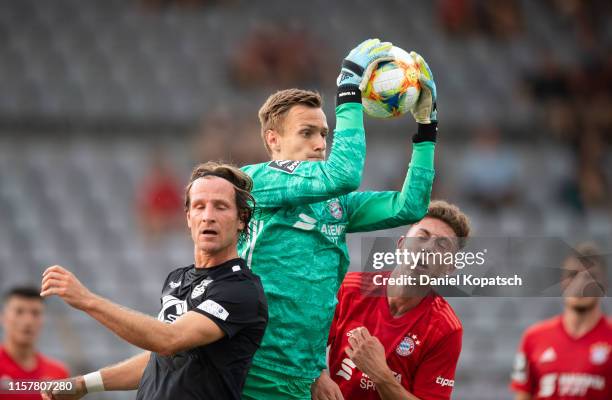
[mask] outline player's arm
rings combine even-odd
[[[422,219],[427,212],[434,178],[433,160],[435,143],[427,141],[414,144],[413,149],[412,159],[401,191],[363,192],[353,192],[347,195],[349,218],[348,232],[365,232],[393,228],[413,223]]]
[[[133,390],[137,389],[145,369],[149,361],[151,353],[146,351],[120,363],[100,369],[104,390],[110,391]]]
[[[510,389],[515,392],[515,400],[531,400],[536,389],[535,386],[535,381],[536,383],[538,378],[533,376],[533,368],[531,368],[529,357],[530,351],[530,336],[528,331],[521,339],[518,350],[515,356],[513,364],[513,370],[511,376]]]
[[[252,193],[260,207],[271,208],[297,205],[322,201],[326,199],[339,196],[355,190],[360,186],[365,162],[365,136],[361,98],[360,83],[369,76],[373,68],[378,62],[388,59],[391,43],[381,43],[377,38],[365,41],[351,51],[342,64],[342,69],[337,81],[338,85],[336,115],[336,126],[332,148],[328,160],[314,162],[308,161],[276,162],[244,167],[245,172],[251,175],[255,183]]]
[[[43,274],[41,296],[57,295],[73,307],[85,312],[123,339],[137,347],[163,355],[172,355],[184,350],[212,343],[222,338],[225,334],[216,323],[204,315],[194,312],[188,312],[183,315],[171,325],[133,310],[118,305],[89,291],[72,273],[59,266],[54,266],[47,269]]]
[[[413,147],[411,160],[405,180],[401,191],[375,192],[356,192],[348,195],[348,206],[350,217],[348,232],[372,231],[397,227],[418,221],[426,214],[429,203],[434,176],[434,155],[437,132],[437,110],[436,99],[437,95],[436,86],[430,68],[420,55],[412,52],[411,55],[420,69],[419,80],[421,84],[421,93],[415,106],[411,111],[418,126],[418,132],[413,137]]]
[[[396,380],[392,371],[389,367],[386,361],[385,350],[381,342],[374,336],[370,335],[369,331],[365,328],[361,328],[352,331],[352,335],[349,338],[349,347],[346,348],[346,353],[355,364],[359,370],[368,375],[375,384],[377,392],[382,400],[418,400],[420,399],[408,391]]]
[[[423,399],[434,400],[450,400],[454,385],[455,373],[462,346],[462,329],[456,329],[451,332],[438,341],[435,345],[428,350],[417,369],[416,369],[411,390],[413,395]]]
[[[42,394],[43,400],[75,400],[84,396],[89,393],[104,391],[117,391],[136,390],[138,386],[150,357],[150,352],[144,352],[129,359],[114,365],[106,367],[96,372],[83,376],[78,376],[69,380],[74,384],[72,389],[63,392],[56,390],[52,392],[49,391]]]

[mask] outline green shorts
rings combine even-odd
[[[251,366],[245,384],[242,395],[243,400],[311,400],[310,386],[315,380],[289,376],[273,371]]]

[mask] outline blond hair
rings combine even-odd
[[[258,113],[261,126],[261,136],[265,147],[268,153],[271,154],[271,150],[266,140],[266,132],[271,129],[276,130],[282,133],[281,126],[284,118],[291,108],[296,105],[302,105],[313,108],[320,108],[324,105],[322,98],[318,92],[294,88],[279,91],[269,96],[260,109]]]

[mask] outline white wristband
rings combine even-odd
[[[87,393],[92,393],[105,391],[102,376],[100,371],[96,371],[83,376]]]

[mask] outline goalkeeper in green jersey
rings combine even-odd
[[[250,238],[239,245],[239,253],[261,279],[269,304],[269,323],[260,348],[255,355],[243,392],[244,399],[266,400],[283,399],[310,399],[310,385],[325,367],[326,341],[336,302],[335,295],[350,263],[345,234],[392,228],[412,223],[421,219],[427,211],[434,174],[433,164],[436,135],[436,90],[429,67],[419,55],[411,53],[420,67],[421,94],[412,112],[418,124],[418,131],[413,137],[413,153],[402,190],[382,192],[355,192],[360,185],[365,159],[365,138],[360,88],[378,62],[389,59],[390,44],[371,38],[353,49],[343,62],[338,82],[335,135],[332,150],[326,160],[326,139],[328,127],[322,108],[322,100],[318,93],[296,89],[284,90],[271,95],[259,111],[264,143],[272,159],[265,163],[242,167],[254,180],[253,194],[259,211],[250,224]]]

